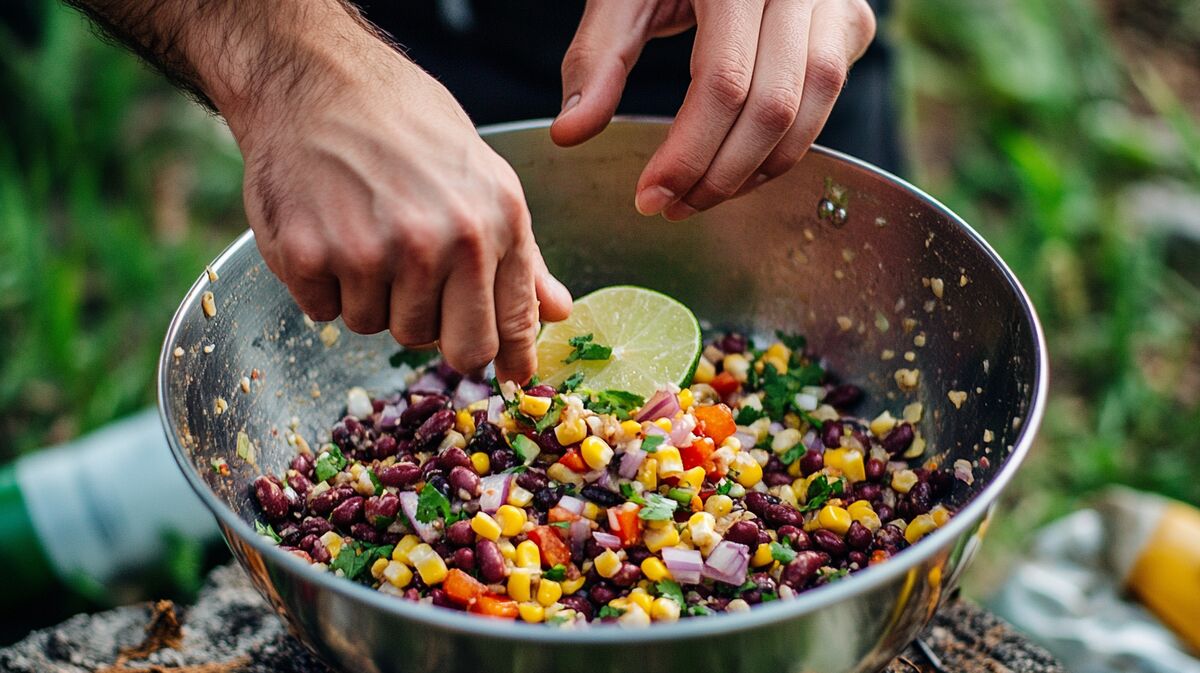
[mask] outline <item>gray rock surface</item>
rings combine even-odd
[[[239,568],[227,565],[214,571],[195,605],[181,608],[165,602],[155,605],[128,606],[93,615],[78,615],[55,627],[35,632],[19,643],[0,651],[0,673],[332,673],[290,635],[285,626],[253,589]],[[945,606],[921,638],[940,667],[914,645],[886,669],[887,673],[965,673],[1007,671],[1014,673],[1062,673],[1061,667],[1043,650],[1031,644],[1009,626],[970,603],[955,600]]]

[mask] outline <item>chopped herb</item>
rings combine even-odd
[[[281,538],[275,531],[272,526],[256,520],[255,523],[255,529],[257,534],[272,539],[277,544],[281,543]]]
[[[392,355],[389,359],[389,364],[396,369],[406,364],[414,370],[432,361],[438,354],[437,349],[421,350],[415,350],[404,348]]]
[[[641,509],[637,512],[640,519],[649,521],[660,520],[668,520],[672,518],[677,506],[677,502],[669,498],[663,496],[657,493],[649,493],[644,498]]]
[[[543,579],[560,582],[566,579],[566,567],[562,564],[557,564],[541,574]]]
[[[563,529],[569,529],[570,523],[569,521],[560,521],[556,522],[552,522],[547,525]]]
[[[667,497],[685,507],[690,505],[692,499],[695,494],[694,490],[683,488],[672,488],[667,492]]]
[[[540,448],[535,442],[524,435],[518,434],[512,437],[511,444],[514,451],[523,461],[527,465],[533,462],[540,453]]]
[[[779,598],[778,594],[772,591],[770,592],[765,592],[761,593],[761,601],[765,603],[778,600]]]
[[[543,432],[547,428],[557,424],[565,405],[561,397],[555,396],[552,401],[550,409],[539,419],[534,424],[534,429],[539,433]]]
[[[841,479],[836,479],[831,482],[826,476],[820,475],[813,480],[808,487],[805,504],[800,507],[800,512],[807,512],[816,510],[823,506],[831,497],[838,496],[843,493],[843,484]]]
[[[534,374],[530,379],[526,387],[527,389],[538,385],[540,381],[539,375]]]
[[[331,570],[341,570],[346,577],[353,580],[363,573],[377,558],[390,558],[393,550],[393,545],[367,545],[354,540],[343,546],[337,557],[330,565]]]
[[[772,558],[782,564],[788,564],[796,558],[797,552],[788,544],[783,544],[779,542],[770,542],[770,549]]]
[[[796,444],[789,448],[780,456],[780,460],[786,465],[790,465],[804,456],[807,451],[807,447],[801,442],[797,442]]]
[[[377,496],[382,494],[384,490],[384,487],[381,481],[374,471],[368,468],[367,471],[368,476],[374,487],[374,494]]]
[[[656,588],[661,596],[668,598],[675,601],[681,606],[687,605],[681,586],[673,580],[665,579],[656,583]]]
[[[565,624],[569,619],[564,615],[559,614],[546,620],[547,625],[553,625],[551,626]]]
[[[246,432],[240,430],[237,435],[236,451],[236,455],[243,460],[252,463],[254,460],[254,446]]]
[[[573,337],[568,340],[568,344],[575,349],[561,362],[569,364],[579,360],[601,361],[610,359],[612,354],[612,348],[593,342],[593,334],[589,334]]]
[[[749,425],[765,416],[764,411],[751,407],[747,406],[740,409],[735,419],[735,424],[744,426]]]
[[[577,371],[569,376],[560,386],[559,391],[564,394],[576,390],[582,383],[585,377],[584,371]]]
[[[824,422],[821,420],[814,417],[808,412],[802,411],[798,411],[799,416],[805,421],[818,430],[823,429]]]
[[[376,529],[383,529],[388,527],[395,521],[395,517],[388,517],[380,515],[376,515],[372,523]]]
[[[795,409],[794,397],[806,386],[818,384],[824,375],[824,371],[818,364],[800,365],[790,368],[786,374],[779,374],[772,364],[768,363],[763,367],[762,378],[764,395],[763,402],[764,409],[772,420],[781,421],[786,413]]]
[[[440,517],[448,523],[452,517],[452,513],[449,500],[439,491],[431,485],[426,484],[419,495],[416,517],[420,523],[430,523]]]
[[[757,588],[757,584],[752,580],[747,580],[743,585],[737,586],[735,590],[735,595],[739,596],[747,591],[749,591]]]
[[[665,441],[665,437],[658,435],[649,435],[642,441],[641,448],[644,451],[648,453],[656,453],[659,446]]]
[[[690,616],[709,616],[713,614],[712,610],[703,605],[694,605],[687,608],[687,614]]]
[[[502,474],[519,474],[524,472],[528,470],[530,466],[524,465],[517,465],[503,470]]]
[[[826,582],[830,582],[842,579],[849,574],[849,570],[845,568],[835,569],[828,569],[824,568],[819,571],[819,578],[825,580]]]
[[[632,500],[636,502],[640,502],[640,497],[636,495],[631,484],[628,482],[624,482],[619,485],[619,489],[623,497],[624,497],[628,500]]]
[[[626,391],[614,390],[607,390],[603,391],[593,391],[585,404],[588,409],[598,414],[611,414],[622,420],[627,420],[633,410],[642,406],[646,402],[643,397]]]
[[[502,396],[499,380],[494,376],[487,380],[492,390],[493,395]]]
[[[337,446],[333,444],[328,444],[323,447],[322,455],[319,455],[315,464],[315,474],[318,482],[326,481],[337,474],[347,465],[348,461]]]
[[[785,345],[788,349],[792,351],[795,357],[797,354],[802,355],[806,347],[806,340],[805,336],[797,334],[788,334],[780,330],[776,330],[775,334],[779,341]]]
[[[605,605],[600,608],[597,614],[598,619],[615,618],[620,617],[625,613],[625,609],[615,608],[609,605]]]
[[[728,479],[723,479],[716,485],[716,493],[720,495],[728,495],[732,489],[733,485],[732,481]]]

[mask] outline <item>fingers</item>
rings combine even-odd
[[[696,3],[697,33],[693,50],[693,80],[668,138],[649,161],[637,184],[636,207],[644,215],[656,214],[690,191],[706,172],[741,111],[750,91],[763,12],[763,0],[744,0],[739,2]]]
[[[763,163],[749,187],[756,186],[791,169],[803,156],[815,140],[828,118],[833,106],[845,83],[849,68],[865,51],[875,34],[875,21],[874,14],[864,0],[822,1],[813,10],[800,108],[794,125]]]
[[[440,334],[439,321],[443,288],[446,281],[441,263],[433,251],[421,246],[410,246],[398,264],[400,269],[392,283],[390,298],[389,330],[394,339],[403,346],[412,347],[428,344],[438,339]]]
[[[536,254],[534,261],[535,287],[541,319],[550,322],[565,320],[570,315],[572,308],[572,298],[568,289],[549,272],[539,250],[535,250]]]
[[[471,258],[461,257],[454,271],[446,281],[441,298],[441,346],[443,355],[448,364],[457,371],[467,373],[479,371],[495,358],[499,348],[493,292],[496,264],[477,248]]]
[[[496,319],[500,345],[499,352],[495,360],[496,374],[499,380],[513,380],[523,384],[533,375],[536,365],[535,342],[538,329],[538,309],[535,291],[534,266],[535,249],[530,236],[513,247],[499,263],[495,280]]]
[[[326,251],[318,234],[290,237],[282,244],[267,237],[255,238],[270,268],[287,286],[301,310],[312,320],[323,322],[336,319],[341,313],[340,289],[338,279],[328,268]]]
[[[755,67],[747,102],[704,175],[684,198],[664,210],[666,219],[677,220],[712,207],[733,196],[747,181],[793,126],[801,105],[801,84],[804,79],[811,8],[810,0],[772,0],[764,11]]]
[[[550,128],[553,141],[562,146],[576,145],[594,136],[608,124],[615,112],[628,76],[645,42],[644,12],[640,10],[637,3],[620,0],[616,2],[588,2],[578,30],[565,55],[562,65],[563,91],[563,109]]]

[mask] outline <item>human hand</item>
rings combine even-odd
[[[474,371],[495,358],[498,377],[524,382],[535,372],[534,342],[540,318],[560,321],[570,313],[571,295],[547,270],[535,242],[521,186],[511,167],[482,141],[464,112],[444,87],[375,36],[350,30],[340,38],[309,45],[304,75],[291,86],[224,110],[245,157],[245,207],[259,247],[270,269],[284,281],[302,309],[315,320],[331,320],[339,315],[354,332],[373,333],[387,329],[402,346],[424,346],[437,340],[448,363],[460,371]]]
[[[864,0],[588,0],[581,24],[562,64],[564,108],[550,130],[558,145],[576,145],[599,133],[613,117],[628,75],[647,41],[698,26],[691,62],[692,83],[667,138],[648,162],[636,186],[636,208],[646,216],[661,212],[669,220],[684,219],[752,189],[792,168],[809,148],[826,121],[852,64],[864,53],[875,33],[875,17]]]

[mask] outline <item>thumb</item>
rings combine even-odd
[[[553,141],[560,146],[576,145],[589,139],[602,131],[614,115],[629,73],[637,59],[645,42],[645,21],[634,2],[590,0],[587,4],[577,32],[564,57],[562,65],[563,89],[563,108],[550,130]]]

